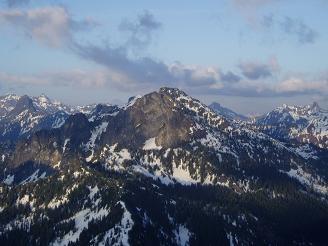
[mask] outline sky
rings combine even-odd
[[[121,104],[127,101],[129,97],[139,94],[145,94],[165,86],[178,88],[207,104],[217,102],[238,112],[249,115],[267,112],[284,103],[302,105],[317,101],[322,108],[328,108],[328,0],[247,0],[161,1],[141,0],[137,1],[83,0],[78,1],[36,0],[0,0],[0,94],[14,93],[35,96],[43,93],[54,99],[73,105],[105,102]]]

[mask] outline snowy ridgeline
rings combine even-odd
[[[92,129],[91,137],[86,146],[86,151],[91,153],[86,159],[87,162],[93,162],[102,161],[107,169],[118,171],[131,171],[139,173],[158,181],[166,185],[173,184],[176,182],[186,185],[199,183],[208,184],[213,184],[213,180],[216,179],[216,184],[221,185],[226,187],[237,186],[245,191],[249,191],[248,183],[243,182],[246,180],[233,181],[226,177],[223,179],[214,173],[208,174],[202,182],[200,178],[199,168],[193,163],[184,162],[172,163],[172,167],[169,171],[161,162],[168,157],[168,153],[172,152],[174,156],[178,157],[178,152],[184,152],[185,157],[192,156],[192,153],[183,149],[173,149],[169,148],[165,149],[156,143],[156,137],[147,139],[142,148],[146,155],[137,162],[128,149],[118,149],[117,144],[111,146],[105,145],[97,156],[94,150],[97,141],[106,130],[108,123],[104,122]],[[219,160],[222,160],[222,155],[229,155],[239,166],[239,154],[235,150],[228,146],[223,144],[222,140],[223,136],[214,132],[208,131],[205,137],[197,140],[197,143],[214,149]],[[283,149],[304,159],[317,159],[316,152],[307,145],[297,147],[285,147],[282,143],[272,140],[263,134],[257,135],[251,131],[245,131],[243,134],[266,141],[270,141],[280,149]],[[297,172],[297,175],[292,175],[294,169],[290,169],[286,174],[292,178],[296,178],[301,184],[313,189],[317,192],[324,194],[328,193],[327,185],[322,181],[320,177],[315,177],[308,173],[302,172]],[[250,158],[255,158],[254,152],[254,148],[259,148],[247,142],[239,142],[244,146],[243,149],[248,154]],[[128,166],[122,165],[127,161],[133,161],[133,166]],[[268,153],[269,149],[261,147],[261,151]],[[160,150],[165,150],[161,157],[157,154]],[[191,175],[190,168],[197,171]],[[293,164],[294,160],[291,158],[289,163]]]

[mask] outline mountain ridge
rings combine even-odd
[[[220,104],[216,102],[214,102],[210,104],[209,107],[215,111],[217,113],[222,115],[231,120],[244,120],[242,121],[248,120],[248,117],[245,116],[241,114],[239,114],[235,112],[228,108],[224,107]]]
[[[99,105],[86,113],[69,114],[59,127],[46,127],[30,132],[28,136],[13,140],[10,152],[0,146],[1,153],[6,153],[1,162],[0,225],[0,243],[22,245],[28,242],[41,242],[52,245],[87,245],[91,244],[104,245],[208,245],[223,244],[249,245],[253,243],[284,244],[298,243],[323,245],[326,241],[323,229],[328,223],[328,170],[327,165],[328,151],[315,145],[282,141],[268,135],[257,125],[244,121],[232,120],[218,114],[200,101],[189,96],[179,89],[165,87],[145,95],[132,98],[125,106]]]
[[[275,109],[264,116],[257,119],[256,122],[263,132],[284,141],[291,141],[291,140],[303,143],[310,143],[322,148],[328,148],[328,110],[321,109],[315,101],[312,105],[300,106],[289,106],[285,104],[282,106]]]

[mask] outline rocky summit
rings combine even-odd
[[[44,95],[36,97],[9,95],[0,97],[0,174],[0,245],[327,245],[326,229],[328,225],[328,124],[328,113],[316,104],[303,107],[285,105],[255,120],[251,120],[217,104],[213,104],[209,107],[178,89],[165,87],[145,95],[131,98],[128,103],[122,106],[104,104],[73,107],[52,101]]]

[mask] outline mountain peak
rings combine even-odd
[[[294,145],[292,141],[281,142],[276,136],[269,137],[258,128],[248,122],[230,121],[201,102],[178,89],[162,88],[158,91],[130,99],[128,108],[99,104],[88,114],[79,113],[58,118],[47,114],[52,106],[42,111],[36,98],[22,97],[19,104],[36,106],[36,113],[27,111],[10,120],[14,123],[8,138],[14,143],[4,151],[0,149],[2,155],[0,180],[2,190],[0,204],[0,228],[4,228],[0,237],[0,245],[17,245],[17,235],[22,245],[27,243],[60,244],[82,244],[87,243],[112,245],[117,244],[186,245],[190,242],[175,239],[192,236],[194,244],[207,245],[233,242],[244,244],[290,244],[294,242],[306,242],[302,234],[311,235],[318,230],[310,231],[314,224],[328,221],[326,198],[328,190],[326,160],[326,152],[320,152],[306,141],[306,145]],[[303,207],[287,218],[294,223],[280,231],[280,225],[286,224],[286,216],[300,200]],[[280,118],[288,121],[287,113],[275,112],[280,130],[293,124],[281,124]],[[241,197],[248,198],[232,210],[229,206]],[[291,238],[301,222],[303,229],[299,238]],[[218,103],[212,103],[223,112],[232,113]],[[290,109],[308,112],[309,107],[291,107]],[[40,232],[39,228],[46,225],[39,217],[46,216],[47,227]],[[292,225],[291,232],[286,240],[282,237]],[[279,208],[282,203],[286,209],[282,215]],[[256,211],[262,206],[267,213]],[[312,117],[321,117],[321,114],[308,114]],[[48,233],[48,228],[55,228],[54,233]],[[219,203],[213,197],[223,197]],[[222,238],[212,237],[207,235],[222,235]],[[3,133],[9,129],[4,124]],[[127,239],[121,244],[120,237]],[[282,241],[268,241],[277,238]],[[325,232],[322,228],[323,243]],[[121,208],[117,205],[127,203]],[[270,220],[272,213],[276,218]],[[306,133],[313,129],[306,128]],[[305,216],[304,221],[297,221]]]
[[[315,113],[320,111],[321,108],[320,107],[318,103],[314,101],[312,104],[311,106],[310,104],[310,110]]]
[[[159,93],[163,93],[173,96],[173,95],[176,96],[187,96],[187,94],[183,91],[181,89],[168,87],[162,87],[159,89]]]
[[[11,99],[18,100],[19,98],[19,96],[13,93],[9,93],[4,96],[2,97],[8,100],[13,100]]]
[[[37,98],[41,101],[43,101],[47,102],[51,101],[48,96],[43,93]]]
[[[15,107],[11,112],[13,114],[18,114],[24,111],[25,110],[30,110],[34,112],[36,110],[33,104],[33,100],[28,96],[26,95],[22,95],[17,102],[16,106]]]
[[[228,108],[224,107],[218,103],[217,102],[213,102],[213,103],[209,105],[209,109],[210,108],[216,112],[217,114],[221,115],[230,120],[247,120],[247,117],[243,115],[239,114]]]
[[[52,103],[52,102],[45,94],[41,94],[40,96],[32,98],[35,100],[38,105],[39,106],[44,109],[48,108]]]

